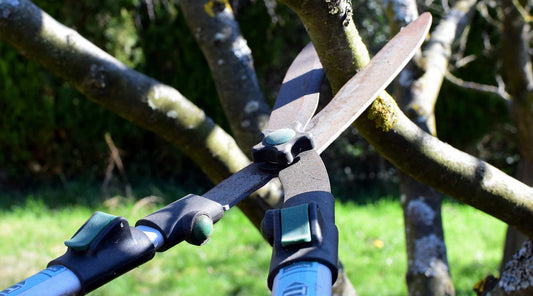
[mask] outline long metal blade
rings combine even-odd
[[[403,29],[376,54],[369,64],[353,77],[342,87],[329,104],[316,115],[307,126],[307,130],[314,136],[317,151],[321,153],[359,116],[388,85],[403,68],[413,56],[427,35],[430,27],[432,16],[428,13],[424,13]]]
[[[296,122],[300,123],[302,129],[305,127],[315,112],[318,104],[320,87],[324,75],[319,59],[312,43],[309,43],[299,54],[292,63],[287,72],[277,98],[266,129],[275,130],[289,126],[292,122]]]

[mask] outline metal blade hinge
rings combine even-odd
[[[263,140],[252,148],[252,153],[255,163],[264,163],[266,169],[270,168],[278,170],[288,166],[293,163],[294,159],[302,152],[314,149],[315,147],[315,143],[313,137],[310,133],[304,131],[300,124],[298,122],[294,122],[287,127],[275,130],[263,130]]]

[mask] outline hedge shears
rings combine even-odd
[[[274,248],[267,283],[273,295],[329,295],[338,273],[338,234],[334,216],[334,202],[326,169],[319,155],[368,107],[411,59],[427,35],[431,22],[431,14],[425,13],[404,28],[376,54],[372,60],[343,86],[329,103],[315,115],[319,97],[319,92],[324,75],[320,61],[312,44],[307,45],[292,63],[284,79],[262,140],[251,150],[255,161],[202,195],[190,194],[141,219],[132,227],[125,218],[99,212],[94,213],[65,244],[67,248],[66,253],[50,262],[47,269],[1,292],[0,296],[29,295],[84,295],[132,269],[152,259],[157,252],[163,252],[183,241],[202,246],[210,239],[214,223],[220,220],[225,212],[275,177],[279,177],[284,190],[284,202],[281,208],[267,211],[261,227],[263,235]]]

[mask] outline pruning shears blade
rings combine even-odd
[[[430,13],[424,13],[404,28],[373,57],[369,64],[347,82],[338,92],[329,104],[316,115],[307,126],[307,131],[313,135],[317,151],[321,153],[357,118],[392,81],[414,55],[428,34],[432,18]]]
[[[299,54],[295,59],[289,68],[285,76],[267,126],[267,130],[275,130],[286,127],[293,122],[298,122],[303,129],[314,114],[318,104],[320,88],[324,75],[320,61],[312,43],[309,43]]]

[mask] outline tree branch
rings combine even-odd
[[[533,189],[502,172],[489,164],[458,150],[426,133],[409,120],[387,93],[383,92],[373,105],[355,122],[355,126],[366,139],[383,155],[397,167],[419,181],[491,215],[515,227],[529,236],[533,238]],[[285,0],[283,1],[296,12],[303,21],[316,48],[329,80],[335,92],[353,75],[361,64],[354,63],[355,60],[363,61],[368,55],[366,48],[362,43],[352,22],[346,27],[337,17],[328,13],[325,2],[318,0],[309,1]],[[373,120],[369,119],[369,115],[383,122],[390,122],[389,129],[378,128]],[[331,42],[320,42],[327,39],[326,36],[337,36],[334,47],[328,48]],[[377,104],[386,108],[376,108]]]
[[[237,145],[234,139],[221,128],[199,108],[189,101],[177,90],[131,69],[97,47],[74,31],[59,23],[28,0],[0,1],[0,38],[16,48],[18,52],[39,63],[53,73],[63,78],[88,98],[124,118],[160,136],[182,151],[195,162],[214,183],[218,183],[248,165],[250,161]],[[262,189],[238,205],[255,226],[259,228],[264,212],[275,204],[278,193],[271,194],[270,188]]]
[[[240,148],[251,158],[251,148],[261,141],[261,132],[267,122],[271,111],[262,94],[253,65],[252,53],[240,31],[239,27],[232,10],[227,0],[184,0],[178,2],[190,30],[193,34],[207,61],[217,89],[218,95],[234,136]],[[239,205],[253,223],[258,226],[266,210],[277,205],[281,202],[281,188],[278,180],[274,180],[261,190],[261,201],[255,198],[243,200]]]
[[[522,17],[524,22],[528,23],[529,22],[533,22],[533,16],[528,13],[528,12],[522,5],[518,0],[512,0],[512,2],[515,7],[519,13],[521,17]]]
[[[197,163],[214,182],[219,182],[248,164],[249,160],[240,150],[233,139],[218,126],[200,109],[189,101],[176,90],[129,68],[85,39],[76,32],[60,24],[28,0],[18,1],[0,1],[0,38],[10,44],[27,57],[38,62],[47,69],[63,78],[91,100],[148,130],[155,132],[180,149]]]
[[[508,102],[510,100],[510,96],[504,89],[503,85],[496,86],[492,85],[481,84],[476,82],[468,81],[463,80],[455,76],[450,72],[446,70],[444,77],[450,82],[460,87],[484,93],[496,95],[502,99]],[[497,80],[502,83],[501,78],[497,78]]]
[[[251,153],[251,148],[261,140],[261,131],[267,123],[270,110],[261,92],[253,66],[252,53],[240,31],[239,26],[234,17],[232,9],[226,0],[181,0],[179,4],[188,25],[208,62],[225,114],[229,121],[235,138],[241,149],[247,153]]]

